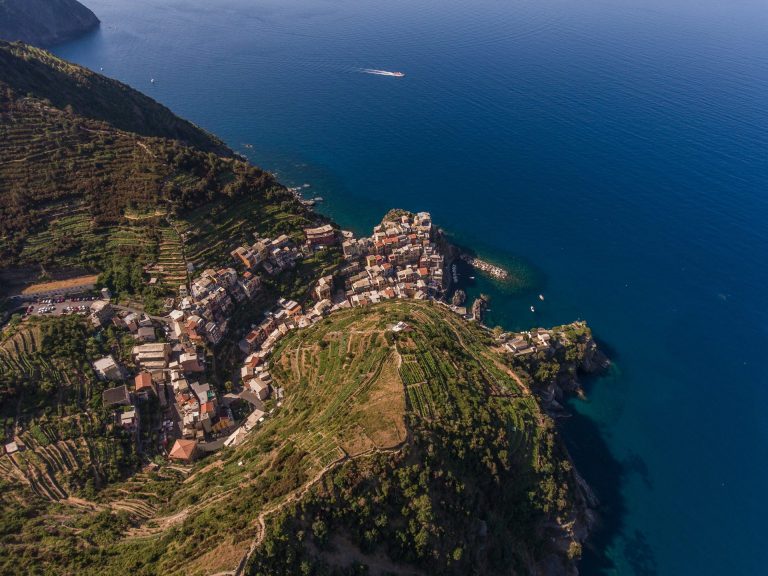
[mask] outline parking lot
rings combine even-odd
[[[87,314],[90,310],[91,304],[98,298],[94,297],[83,297],[65,298],[45,298],[31,304],[27,307],[26,312],[29,315],[53,315],[76,314]]]

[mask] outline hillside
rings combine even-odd
[[[139,458],[130,436],[111,427],[112,413],[101,408],[101,392],[108,386],[97,378],[89,362],[104,353],[117,353],[121,344],[125,348],[130,343],[126,340],[119,342],[112,334],[102,344],[91,338],[83,320],[74,315],[60,320],[41,319],[30,323],[0,344],[0,420],[4,437],[13,437],[14,422],[24,422],[24,432],[18,436],[29,449],[14,459],[3,459],[0,468],[5,476],[24,483],[35,496],[46,499],[66,499],[70,493],[93,494],[108,483],[126,478],[137,470]],[[151,417],[151,406],[145,406],[146,417]]]
[[[14,472],[12,468],[55,457],[52,448],[33,447],[21,456],[0,457],[3,509],[0,521],[0,543],[13,554],[4,555],[0,570],[90,574],[207,574],[234,569],[248,551],[247,574],[350,574],[354,566],[368,565],[367,574],[521,574],[533,572],[569,573],[584,534],[585,511],[575,475],[551,420],[542,412],[526,385],[537,377],[512,371],[487,332],[435,304],[396,300],[365,308],[338,312],[308,329],[296,331],[282,340],[271,361],[276,387],[283,389],[284,399],[266,421],[250,432],[243,445],[221,451],[190,468],[164,464],[122,482],[118,476],[94,493],[70,482],[66,498],[56,493],[34,494],[33,482]],[[70,465],[89,475],[85,457]],[[410,328],[397,334],[390,327],[403,320]],[[66,479],[79,473],[53,471],[51,477]],[[7,359],[0,366],[0,376],[14,370]],[[574,369],[581,359],[572,354]]]
[[[47,104],[35,119],[44,128],[46,122],[56,122],[56,116],[49,121],[44,114],[52,112],[51,107],[58,110],[68,109],[74,117],[109,123],[112,128],[145,136],[172,139],[204,151],[227,155],[232,154],[220,140],[189,122],[176,116],[168,109],[152,99],[122,83],[75,64],[62,60],[44,50],[20,43],[0,42],[0,84],[3,88],[4,106],[23,104],[25,99]],[[26,108],[22,108],[13,115],[24,117]]]
[[[92,11],[76,0],[0,0],[0,39],[25,42],[41,46],[45,46],[69,40],[97,27],[100,21]]]
[[[266,233],[278,227],[282,233],[294,234],[314,218],[269,174],[234,157],[218,139],[172,114],[169,110],[127,86],[57,58],[47,52],[26,45],[0,42],[0,274],[3,268],[29,269],[32,277],[39,273],[41,265],[50,276],[60,269],[73,267],[98,272],[120,267],[138,271],[123,291],[141,294],[141,269],[154,263],[168,290],[186,279],[187,264],[206,264],[211,256],[221,256],[256,229]],[[183,261],[182,235],[190,237],[190,261]],[[205,225],[210,216],[217,213],[230,216]],[[205,242],[205,246],[195,246],[196,239]]]

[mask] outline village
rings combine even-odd
[[[97,328],[111,323],[132,333],[137,343],[131,353],[134,375],[110,355],[93,362],[94,369],[101,379],[118,382],[133,381],[133,387],[122,383],[103,392],[103,405],[115,411],[115,424],[138,434],[141,425],[139,403],[154,398],[162,416],[160,448],[172,460],[187,464],[207,452],[241,443],[249,432],[281,405],[283,391],[275,388],[269,371],[269,356],[280,339],[294,329],[307,328],[337,310],[368,305],[392,298],[433,299],[440,301],[449,285],[445,257],[438,248],[438,234],[427,211],[413,215],[403,214],[375,226],[371,237],[357,238],[350,232],[339,230],[328,224],[304,230],[305,242],[299,247],[285,234],[273,239],[255,236],[252,244],[231,250],[232,267],[205,270],[188,285],[180,285],[172,308],[165,318],[154,318],[110,304],[108,290],[90,308],[90,319]],[[233,310],[251,302],[262,289],[262,278],[279,274],[310,254],[333,247],[342,251],[343,263],[334,274],[320,278],[312,290],[312,299],[304,306],[293,300],[280,297],[264,315],[262,321],[248,329],[237,345],[245,357],[231,391],[217,392],[206,380],[206,347],[215,347],[229,331]],[[155,325],[162,325],[163,341],[155,341]],[[465,307],[448,306],[466,317]]]

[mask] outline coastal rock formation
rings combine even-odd
[[[462,289],[457,289],[454,293],[452,297],[452,304],[455,306],[461,306],[465,303],[466,299],[466,294]]]
[[[503,281],[509,279],[509,273],[499,266],[490,263],[465,253],[461,253],[459,257],[464,261],[478,270],[490,276],[494,279]]]
[[[533,388],[553,415],[563,410],[560,403],[566,395],[572,394],[583,395],[579,376],[599,373],[607,369],[610,362],[595,342],[590,329],[585,322],[580,321],[546,330],[540,329],[524,333],[513,338],[505,346],[511,353],[512,364],[525,370],[533,379]]]
[[[473,302],[471,309],[472,314],[475,320],[482,322],[485,311],[487,307],[488,301],[488,296],[482,295]]]
[[[69,40],[97,27],[101,23],[94,13],[76,0],[0,0],[0,38],[11,41],[21,41],[40,46],[47,46]]]

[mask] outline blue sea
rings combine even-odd
[[[768,4],[763,0],[476,0],[388,0],[86,0],[102,21],[101,30],[54,50],[58,54],[134,86],[212,132],[290,185],[310,183],[309,195],[324,197],[321,209],[347,228],[364,234],[391,207],[428,211],[457,241],[516,272],[512,287],[464,276],[470,292],[492,295],[490,323],[514,329],[587,319],[615,363],[607,376],[588,382],[588,400],[572,402],[574,416],[563,424],[575,462],[602,499],[602,524],[581,566],[583,574],[700,575],[765,574],[768,555],[764,526],[768,511],[768,436],[766,359],[768,354]],[[405,78],[370,75],[364,68],[403,71]]]

